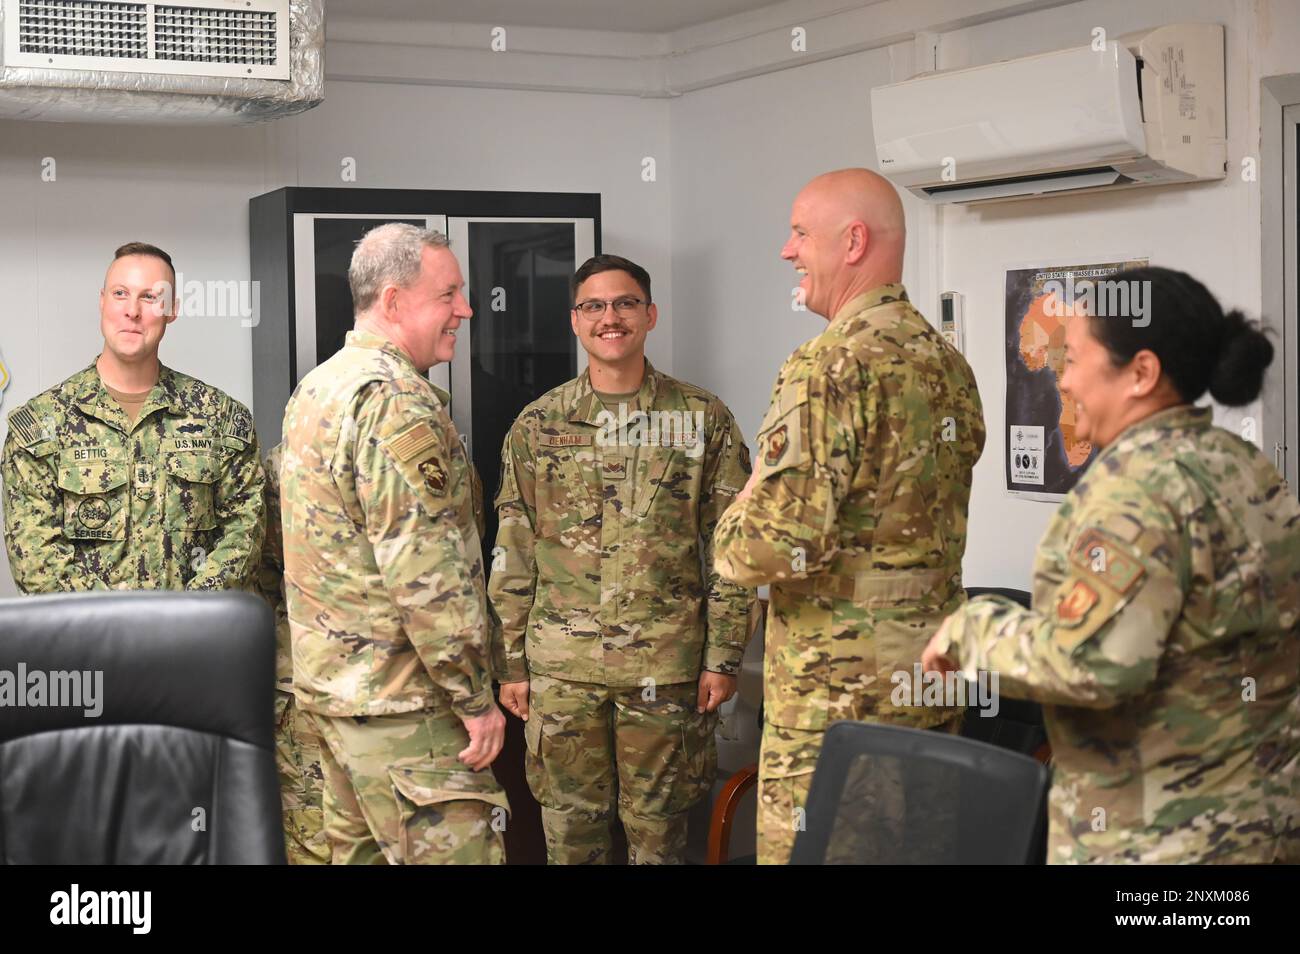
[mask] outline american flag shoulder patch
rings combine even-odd
[[[436,444],[438,439],[434,430],[427,422],[420,422],[389,439],[387,443],[399,460],[405,462],[413,459]]]
[[[10,426],[16,433],[23,446],[30,447],[44,440],[45,436],[39,423],[28,407],[22,407],[12,413],[9,419]]]

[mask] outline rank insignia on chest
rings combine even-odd
[[[620,457],[615,458],[606,458],[603,460],[602,471],[605,479],[616,480],[620,480],[626,478],[627,474],[627,463],[626,458]]]
[[[148,500],[154,496],[155,471],[153,467],[146,463],[137,463],[134,470],[134,490],[137,497],[143,500]]]
[[[430,491],[437,495],[442,495],[446,492],[447,484],[447,473],[437,458],[431,458],[422,462],[418,466],[419,471],[423,477],[426,485]]]
[[[1076,580],[1074,585],[1059,602],[1057,609],[1057,616],[1062,622],[1073,623],[1082,620],[1097,603],[1099,599],[1098,592],[1082,580]]]
[[[784,456],[789,446],[789,437],[787,425],[783,424],[773,430],[768,438],[764,456],[764,463],[768,466],[774,466],[779,463]]]
[[[103,527],[111,516],[111,510],[107,501],[99,497],[90,497],[80,503],[77,509],[76,514],[79,523],[86,528],[94,530]]]

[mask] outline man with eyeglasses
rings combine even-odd
[[[501,624],[493,645],[502,706],[524,720],[529,788],[540,803],[549,863],[609,863],[614,809],[627,835],[630,863],[684,863],[688,810],[711,789],[717,761],[713,737],[719,706],[734,694],[754,591],[722,580],[712,568],[712,535],[718,519],[744,485],[750,469],[748,450],[729,410],[717,396],[656,371],[645,357],[645,337],[658,321],[647,271],[625,258],[601,254],[583,264],[572,278],[572,329],[588,355],[588,370],[524,408],[504,441],[501,485],[496,501],[500,524],[489,592]]]

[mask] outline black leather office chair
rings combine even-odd
[[[962,736],[1028,755],[1046,764],[1050,756],[1041,706],[1030,701],[1000,697],[996,716],[981,716],[978,708],[973,705],[967,707],[961,731]],[[996,594],[1010,599],[1029,609],[1032,597],[1024,590],[994,587],[972,587],[965,590],[971,599],[986,594]]]
[[[273,739],[274,630],[266,603],[245,593],[194,594],[130,592],[27,597],[0,601],[0,860],[8,864],[285,863]]]
[[[1028,757],[979,742],[943,733],[869,723],[837,722],[828,729],[814,775],[804,819],[791,856],[791,864],[1022,864],[1036,862],[1049,780],[1046,768]]]

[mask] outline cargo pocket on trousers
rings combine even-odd
[[[688,810],[711,791],[716,774],[717,752],[714,736],[720,716],[717,711],[700,714],[692,709],[682,724],[683,745],[677,770],[673,773],[671,789],[664,805],[665,814],[673,815]]]
[[[398,808],[396,855],[400,863],[468,864],[493,864],[502,862],[503,852],[502,836],[509,813],[508,799],[490,771],[472,772],[455,758],[444,758],[417,765],[390,767],[389,774]]]
[[[551,797],[542,752],[542,717],[536,708],[535,695],[529,704],[531,709],[529,718],[524,724],[524,736],[526,752],[525,760],[525,771],[527,783],[534,798],[541,806],[553,809],[557,807]]]

